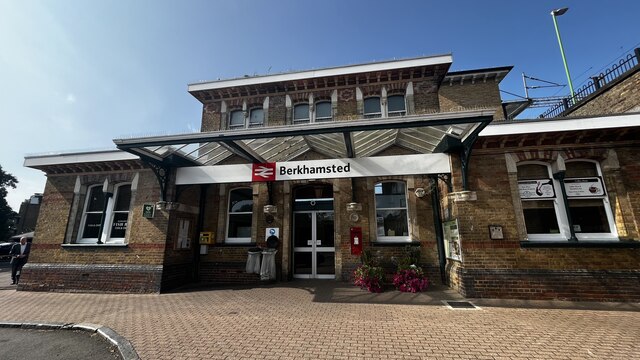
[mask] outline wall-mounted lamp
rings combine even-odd
[[[350,212],[357,212],[362,211],[362,204],[360,203],[352,202],[347,204],[347,211]]]
[[[415,194],[418,198],[422,198],[427,195],[427,191],[424,188],[420,187],[418,188],[416,188],[414,192]]]
[[[263,209],[263,212],[266,214],[271,214],[269,215],[277,214],[277,207],[274,205],[265,205]]]

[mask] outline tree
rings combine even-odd
[[[12,228],[14,225],[14,221],[17,215],[8,204],[6,200],[6,197],[8,193],[7,188],[10,187],[15,189],[18,182],[18,180],[12,175],[3,171],[1,164],[0,166],[0,241],[4,241],[13,235]]]

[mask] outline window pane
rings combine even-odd
[[[83,232],[82,238],[99,238],[99,233],[102,216],[102,213],[87,213],[86,216]]]
[[[598,176],[598,173],[596,164],[592,162],[582,161],[575,161],[571,162],[565,162],[566,169],[565,178],[580,177],[594,177]]]
[[[121,213],[114,213],[110,237],[113,238],[124,238],[126,231],[128,223],[128,212]]]
[[[252,109],[250,115],[250,125],[262,125],[264,121],[264,110],[261,108],[255,108],[257,109]]]
[[[104,195],[102,190],[102,186],[96,186],[92,187],[89,195],[89,200],[86,211],[89,212],[102,212],[104,208]]]
[[[319,252],[316,254],[317,258],[317,274],[335,274],[335,253],[331,252]]]
[[[407,210],[377,210],[376,213],[378,235],[383,236],[408,236]]]
[[[329,119],[332,117],[332,113],[331,102],[319,102],[317,103],[316,104],[316,119]]]
[[[316,236],[317,240],[321,240],[321,247],[334,247],[335,244],[334,237],[335,232],[334,227],[334,214],[332,213],[318,212],[316,220],[317,221],[316,232]]]
[[[391,112],[404,112],[405,110],[405,100],[403,95],[392,95],[394,96],[389,96],[387,100],[388,106],[388,111]]]
[[[299,120],[309,120],[309,105],[307,104],[299,104],[294,107],[294,121]]]
[[[523,211],[525,219],[525,223],[528,234],[554,234],[559,233],[559,228],[553,201],[522,201]]]
[[[114,211],[128,211],[129,209],[131,198],[131,185],[125,185],[118,187],[116,197],[117,195]]]
[[[384,183],[380,183],[375,185],[375,190],[376,208],[406,208],[406,203],[405,184],[401,182],[386,182]]]
[[[252,212],[252,190],[248,188],[241,189],[236,189],[231,191],[230,193],[229,212]]]
[[[570,213],[575,232],[582,233],[608,233],[611,231],[606,214],[603,201],[599,199],[571,199],[569,202]]]
[[[244,127],[244,116],[243,111],[232,111],[230,117],[230,127]]]
[[[380,98],[378,97],[369,97],[371,98],[366,98],[364,101],[364,113],[365,115],[374,114],[380,114],[381,112]]]
[[[518,175],[518,180],[537,179],[544,179],[550,177],[547,165],[533,164],[528,164],[524,165],[521,165],[517,167]]]
[[[251,230],[252,214],[229,214],[229,222],[228,237],[233,238],[251,238]]]

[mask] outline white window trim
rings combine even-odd
[[[395,180],[387,180],[385,181],[374,182],[374,190],[373,194],[374,198],[374,221],[376,232],[376,241],[382,243],[411,243],[409,213],[409,203],[407,195],[407,190],[408,186],[405,181]],[[377,232],[377,210],[405,210],[406,216],[405,220],[407,227],[407,236],[393,236],[379,235]],[[375,196],[375,189],[376,185],[383,183],[402,183],[404,186],[404,191],[405,201],[406,207],[382,208],[378,208]]]
[[[578,162],[587,162],[595,164],[598,176],[602,181],[604,187],[605,193],[603,196],[588,197],[584,197],[580,199],[598,199],[602,200],[606,215],[611,231],[607,233],[586,233],[576,232],[575,235],[578,240],[612,240],[619,241],[619,237],[614,217],[612,212],[608,195],[608,191],[606,186],[599,162],[591,159],[572,159],[570,160],[566,160],[565,163]],[[568,180],[572,178],[564,178]]]
[[[99,187],[103,187],[102,183],[96,185],[92,185],[87,188],[85,201],[82,210],[82,217],[78,231],[77,240],[76,238],[76,243],[83,243],[81,244],[87,243],[92,244],[97,242],[99,238],[83,238],[84,228],[85,228],[87,215],[89,213],[98,213],[96,212],[86,212],[91,197],[90,197],[92,189]]]
[[[253,227],[253,211],[249,212],[230,212],[231,192],[244,189],[246,190],[250,190],[253,195],[253,189],[250,187],[240,187],[238,188],[234,188],[228,191],[227,208],[226,230],[225,233],[225,243],[230,244],[244,244],[251,243],[251,235],[248,237],[229,237],[230,221],[232,215],[244,215],[248,214],[251,215],[251,227]],[[253,203],[253,197],[252,200]]]
[[[541,161],[525,161],[517,164],[518,167],[525,165],[530,165],[532,164],[545,166],[547,170],[547,175],[552,181],[556,195],[554,199],[550,200],[536,200],[539,201],[549,201],[553,203],[555,213],[559,231],[557,234],[529,234],[527,231],[527,239],[530,241],[566,241],[570,236],[570,232],[568,224],[568,220],[566,217],[566,213],[564,210],[564,203],[560,187],[560,182],[553,177],[552,168],[550,163]],[[531,200],[523,199],[519,199],[523,203]],[[526,217],[525,219],[525,232],[526,230]],[[523,210],[523,217],[524,219],[524,207]]]
[[[568,241],[571,236],[571,231],[569,225],[569,221],[567,217],[568,209],[566,209],[560,181],[553,177],[552,168],[551,163],[540,161],[525,161],[517,164],[518,167],[524,165],[533,164],[546,166],[548,171],[549,176],[552,180],[556,197],[552,200],[542,200],[545,201],[553,201],[555,211],[559,229],[559,233],[555,234],[532,234],[526,233],[527,240],[540,242],[551,241],[555,242],[560,241]],[[602,197],[585,197],[580,199],[599,199],[603,200],[606,215],[612,230],[610,233],[583,233],[575,232],[576,238],[581,241],[593,241],[604,240],[619,241],[616,224],[612,213],[607,191],[601,171],[600,164],[596,161],[588,159],[571,159],[564,162],[577,162],[579,161],[595,163],[598,175],[603,180],[603,184],[605,188],[605,195]],[[520,199],[521,202],[530,201],[525,199]]]
[[[130,227],[129,226],[130,219],[131,205],[132,198],[131,197],[128,210],[126,211],[127,215],[127,229],[125,232],[125,237],[121,238],[111,238],[111,232],[113,219],[116,213],[125,213],[125,211],[115,211],[115,200],[119,194],[120,188],[127,185],[131,186],[131,183],[118,183],[114,188],[113,196],[109,198],[109,200],[105,214],[105,219],[109,219],[104,223],[102,239],[104,243],[124,243],[125,240]],[[133,198],[133,192],[131,192],[132,196]]]

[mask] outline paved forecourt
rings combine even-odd
[[[442,305],[441,298],[456,298],[455,293],[446,290],[415,294],[403,294],[391,291],[378,295],[369,294],[344,283],[331,282],[296,282],[252,288],[208,289],[158,295],[47,293],[15,291],[15,287],[0,286],[0,298],[12,308],[0,315],[0,322],[16,321],[87,323],[106,325],[130,341],[141,359],[431,359],[640,359],[640,304],[595,304],[599,310],[589,310],[586,304],[541,302],[477,301],[482,310],[452,310]],[[525,308],[509,307],[515,305],[529,307]]]

